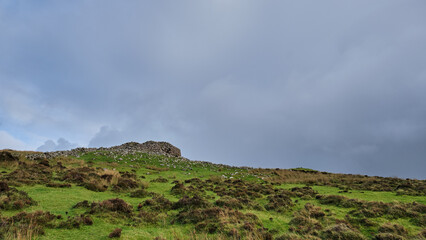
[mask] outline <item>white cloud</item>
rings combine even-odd
[[[24,150],[28,150],[27,145],[22,141],[9,134],[8,132],[1,130],[0,131],[0,149],[5,149]]]
[[[73,143],[71,143],[67,140],[63,138],[59,138],[55,144],[55,142],[51,140],[47,140],[44,144],[37,148],[37,151],[41,151],[45,152],[50,151],[54,151],[69,150],[77,147],[77,144]]]

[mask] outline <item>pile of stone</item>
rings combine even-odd
[[[86,153],[98,151],[105,151],[114,152],[123,155],[135,153],[140,152],[152,154],[163,155],[171,157],[181,157],[181,153],[180,149],[167,142],[148,141],[144,143],[131,142],[125,143],[121,145],[108,148],[100,147],[102,148],[76,148],[71,150],[63,151],[48,152],[32,153],[27,155],[26,157],[31,160],[44,159],[51,159],[57,157],[63,156],[67,156],[78,157]]]
[[[148,141],[144,143],[131,142],[125,143],[119,146],[115,146],[108,149],[113,150],[118,150],[132,152],[142,152],[151,153],[170,156],[179,157],[181,156],[181,152],[180,149],[167,142],[162,142]]]

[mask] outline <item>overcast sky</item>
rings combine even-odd
[[[183,156],[193,159],[240,166],[292,168],[302,166],[326,171],[426,179],[426,0],[290,1],[240,1],[236,0],[192,1],[92,1],[42,0],[38,1],[0,0],[0,149],[6,148],[49,151],[81,147],[118,145],[128,141],[167,141],[182,149]]]

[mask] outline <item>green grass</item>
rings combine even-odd
[[[308,168],[299,167],[297,168],[292,168],[288,170],[298,171],[305,172],[310,172],[315,173],[313,172],[317,172],[319,171]]]
[[[176,236],[182,238],[192,234],[192,226],[188,226],[184,227],[166,224],[160,225],[146,225],[138,227],[127,226],[125,223],[112,223],[106,222],[102,219],[99,218],[94,220],[94,225],[90,226],[84,226],[79,229],[64,230],[58,229],[47,229],[44,236],[39,237],[39,239],[97,239],[101,240],[110,239],[107,235],[116,228],[120,228],[123,230],[121,239],[130,239],[134,240],[139,239],[153,239],[160,236],[169,239],[174,239]]]
[[[263,183],[262,173],[254,174],[247,169],[199,162],[194,162],[181,158],[168,157],[143,153],[120,156],[103,151],[84,154],[78,158],[85,162],[71,161],[68,165],[65,161],[66,167],[78,167],[82,164],[101,169],[112,169],[136,173],[137,179],[149,184],[147,191],[163,195],[172,202],[178,201],[180,197],[172,194],[170,190],[175,185],[171,182],[176,180],[182,182],[188,179],[197,178],[204,180],[214,177],[222,179],[240,179],[251,182]],[[46,228],[44,234],[36,239],[108,239],[108,234],[117,227],[123,229],[121,239],[152,239],[159,236],[168,239],[214,239],[225,236],[200,232],[194,233],[194,225],[171,223],[178,210],[167,212],[167,217],[156,224],[150,224],[142,222],[134,222],[124,219],[109,219],[95,214],[92,218],[95,223],[91,226],[82,226],[77,229],[68,229]],[[86,200],[90,202],[100,202],[107,199],[120,198],[133,206],[135,214],[137,205],[152,197],[130,198],[128,192],[117,193],[110,190],[103,192],[95,192],[74,184],[69,188],[51,188],[39,184],[35,185],[23,185],[16,188],[25,192],[36,201],[37,205],[22,209],[27,212],[33,212],[39,210],[48,211],[56,215],[60,215],[64,218],[80,215],[86,210],[72,208],[76,203]],[[310,203],[321,207],[323,211],[327,210],[328,216],[322,221],[324,225],[329,224],[337,219],[343,219],[354,209],[322,204],[316,198],[304,199],[293,197],[292,200],[296,205],[286,212],[264,211],[243,208],[242,212],[255,214],[261,221],[264,227],[272,231],[276,237],[288,231],[294,213],[304,208],[305,204]],[[312,185],[312,188],[322,195],[341,195],[351,199],[357,199],[367,201],[379,201],[387,203],[397,202],[406,203],[416,202],[426,205],[426,196],[416,196],[398,195],[394,192],[359,190],[349,190],[345,192],[336,187]],[[392,219],[385,216],[371,219],[377,225],[373,227],[362,227],[361,232],[371,239],[378,230],[378,226],[386,222],[391,222],[401,224],[409,231],[411,236],[417,234],[422,228],[413,224],[410,219],[404,218]],[[274,187],[287,189],[306,186],[304,184],[282,184]],[[1,212],[1,216],[6,217],[15,215],[22,210],[7,210]],[[212,203],[219,198],[217,194],[211,191],[207,191],[205,196],[209,196]],[[150,182],[160,176],[169,180],[167,183]],[[268,202],[266,196],[254,200],[263,206]],[[0,171],[6,171],[3,176],[13,170],[7,166],[1,166]],[[318,172],[312,169],[299,168],[295,171],[312,172]]]
[[[379,191],[357,190],[349,190],[348,192],[344,192],[340,189],[335,187],[325,186],[310,186],[315,190],[319,192],[319,194],[328,195],[339,195],[347,197],[353,199],[358,199],[368,201],[379,201],[383,202],[388,203],[395,201],[406,203],[417,202],[422,204],[426,204],[426,196],[416,196],[398,195],[394,192]],[[290,189],[294,187],[303,187],[307,185],[303,184],[284,184],[280,186],[286,189]]]

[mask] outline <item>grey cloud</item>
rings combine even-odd
[[[119,131],[115,129],[112,129],[107,126],[102,126],[99,131],[90,141],[88,146],[91,147],[108,147],[121,144],[125,140],[123,134]]]
[[[37,148],[37,151],[41,151],[45,152],[50,151],[54,151],[69,150],[77,147],[78,145],[70,142],[63,138],[59,138],[56,143],[52,140],[47,140],[44,144]]]
[[[10,5],[14,10],[2,15],[0,43],[0,81],[37,89],[19,98],[34,100],[32,104],[22,105],[22,109],[33,109],[27,119],[26,111],[7,108],[6,100],[0,103],[7,125],[50,138],[61,136],[77,141],[79,145],[100,146],[116,145],[126,141],[165,140],[181,148],[184,156],[195,159],[238,165],[269,167],[310,167],[326,171],[358,173],[389,176],[425,178],[425,153],[422,149],[426,134],[426,71],[423,65],[426,61],[425,1],[402,1],[384,0],[347,2],[331,1],[313,1],[301,2],[217,1],[210,3],[187,1],[171,2],[167,4],[138,2],[117,3],[113,1],[92,2],[75,1],[66,4],[51,0],[50,5],[25,7]],[[12,120],[16,115],[29,120],[16,123]],[[15,91],[18,87],[6,87]]]

